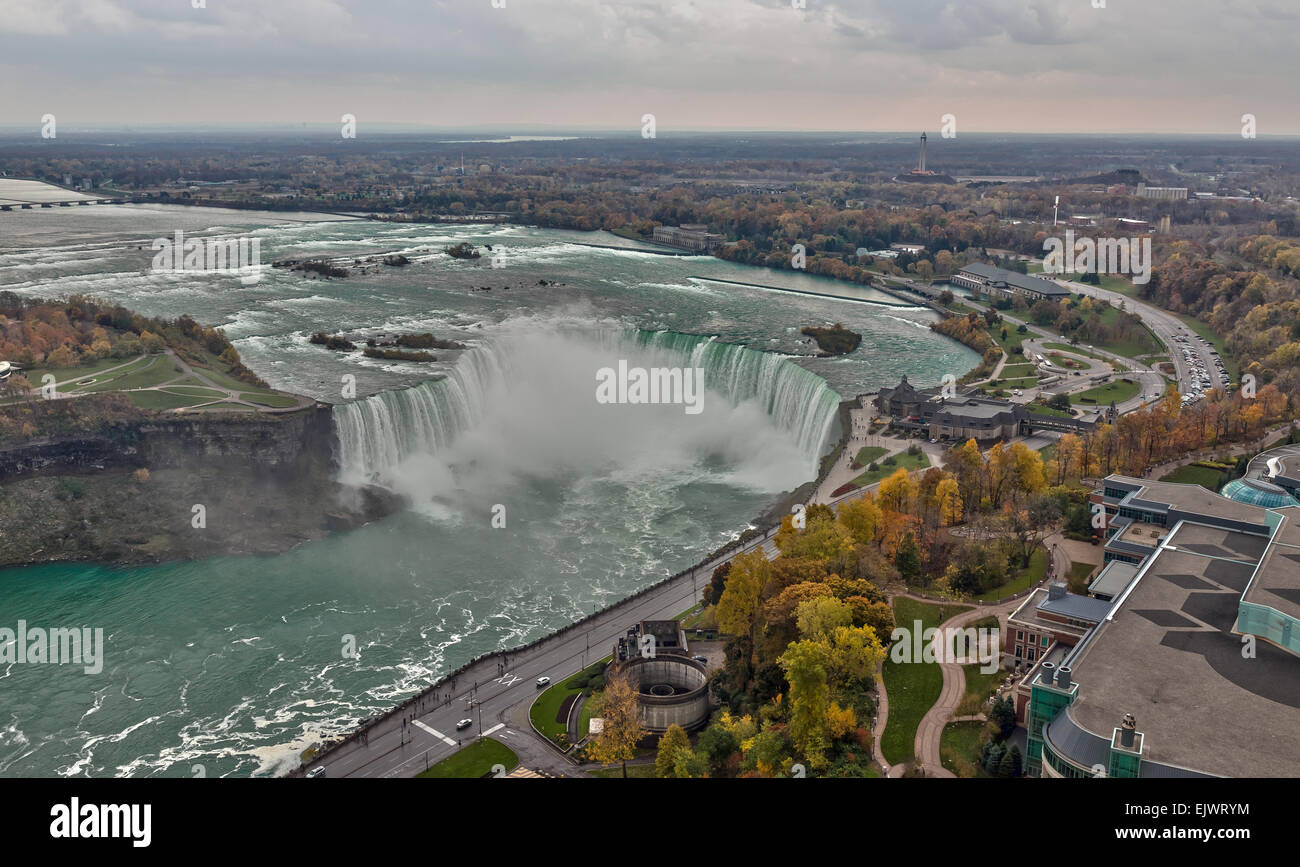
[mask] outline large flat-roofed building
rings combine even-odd
[[[977,391],[959,394],[939,388],[918,389],[911,385],[905,374],[897,387],[882,389],[874,399],[874,406],[880,415],[889,417],[893,426],[903,430],[924,433],[928,438],[950,440],[1003,441],[1041,429],[1075,432],[1089,430],[1096,424],[1092,421],[1031,413],[1022,404],[981,396]]]
[[[1199,486],[1147,480],[1112,474],[1104,479],[1101,487],[1089,495],[1095,513],[1106,516],[1099,533],[1104,543],[1104,560],[1139,564],[1154,552],[1165,535],[1179,520],[1190,519],[1247,532],[1267,532],[1262,509],[1224,497]]]
[[[1029,301],[1052,300],[1062,300],[1071,296],[1071,292],[1051,281],[987,265],[976,263],[964,267],[949,279],[952,284],[978,292],[997,297],[1023,296]]]
[[[1136,192],[1137,197],[1161,200],[1179,201],[1189,199],[1189,188],[1157,187],[1148,186],[1144,183],[1139,183]]]
[[[1136,516],[1164,516],[1165,531],[1148,555],[1109,586],[1119,591],[1103,617],[1069,650],[1048,648],[1048,655],[1028,675],[1026,771],[1032,775],[1060,777],[1119,777],[1300,776],[1300,506],[1266,509],[1229,500],[1194,486],[1112,477],[1105,479],[1106,497],[1127,503]]]
[[[658,243],[698,251],[706,251],[711,250],[720,245],[725,240],[723,235],[707,232],[707,226],[700,224],[685,224],[677,227],[659,226],[654,229],[651,239]]]

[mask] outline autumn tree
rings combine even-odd
[[[690,750],[689,739],[684,729],[679,725],[673,723],[659,739],[655,767],[657,776],[662,778],[674,776],[678,751],[685,749]]]
[[[590,747],[592,758],[607,766],[619,761],[622,765],[623,778],[627,778],[626,761],[635,757],[637,745],[647,734],[642,726],[636,690],[626,672],[612,670],[606,681],[602,708],[603,728]]]

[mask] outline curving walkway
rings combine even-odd
[[[965,673],[961,664],[954,662],[940,662],[943,679],[943,685],[940,696],[918,725],[914,748],[917,764],[925,769],[926,775],[932,777],[955,778],[954,774],[942,766],[940,747],[942,731],[952,719],[955,711],[965,695]],[[991,615],[997,615],[1000,625],[1004,625],[1009,615],[1023,600],[1015,599],[996,606],[981,606],[959,614],[942,623],[940,629],[960,628]],[[942,632],[935,636],[935,642],[941,641]],[[944,659],[941,652],[937,658]]]

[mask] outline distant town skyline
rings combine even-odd
[[[1240,134],[1243,115],[1254,115],[1259,136],[1300,134],[1300,119],[1291,90],[1300,66],[1294,55],[1300,10],[1280,0],[1108,0],[1102,10],[1083,0],[805,0],[715,0],[495,0],[433,0],[420,4],[379,0],[0,0],[0,77],[19,84],[0,91],[0,125],[38,125],[43,114],[54,114],[62,127],[123,125],[333,124],[351,113],[363,135],[367,123],[453,128],[640,129],[642,115],[653,114],[659,130],[863,131],[940,130],[942,116],[954,115],[957,132]]]

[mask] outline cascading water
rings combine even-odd
[[[510,404],[543,389],[553,388],[554,403],[541,402],[517,421],[527,429],[549,421],[557,438],[573,436],[539,414],[570,419],[572,428],[592,429],[607,439],[634,440],[644,432],[602,427],[603,421],[585,414],[595,409],[593,374],[597,366],[623,357],[636,366],[703,368],[705,388],[732,408],[756,405],[773,427],[803,455],[806,476],[812,473],[836,414],[840,398],[821,378],[780,356],[698,335],[590,326],[551,326],[545,330],[512,328],[464,354],[447,377],[402,390],[385,392],[335,408],[342,474],[346,481],[385,481],[393,470],[412,458],[439,453],[479,426],[496,402]],[[746,433],[733,418],[729,436]]]

